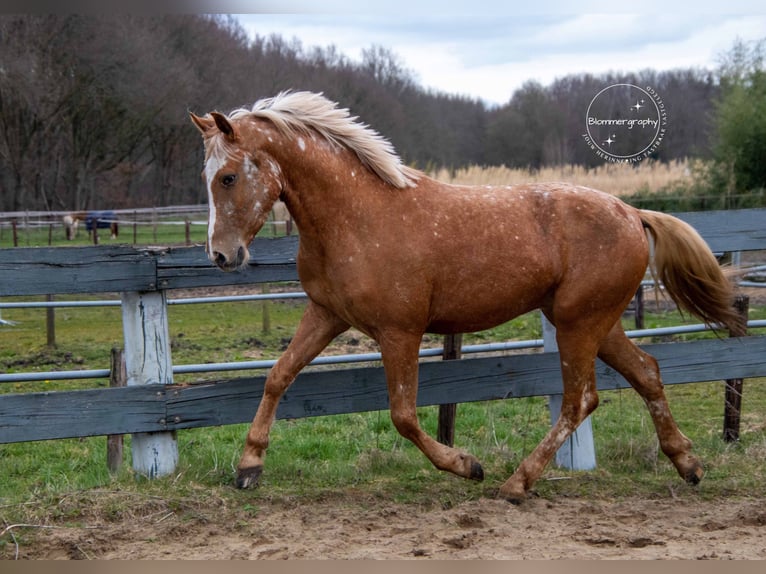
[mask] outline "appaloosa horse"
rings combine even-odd
[[[539,307],[556,328],[564,390],[561,414],[547,435],[500,488],[501,497],[520,502],[563,442],[598,404],[594,363],[597,356],[621,373],[645,400],[655,425],[661,446],[684,479],[695,484],[703,475],[702,467],[670,413],[656,361],[627,339],[619,320],[644,275],[649,259],[648,233],[654,240],[653,270],[676,302],[705,321],[743,332],[732,306],[732,288],[703,239],[688,225],[666,214],[636,209],[608,194],[565,183],[473,187],[446,185],[402,164],[389,142],[319,94],[298,91],[258,101],[252,108],[191,118],[203,136],[206,155],[203,175],[209,198],[207,256],[224,271],[234,271],[248,263],[248,245],[263,225],[275,200],[284,200],[299,230],[298,272],[309,301],[295,336],[270,373],[238,467],[237,485],[243,488],[257,483],[262,469],[278,401],[299,372],[338,335],[353,326],[379,343],[386,374],[392,420],[400,434],[415,443],[436,467],[470,479],[483,480],[483,468],[473,455],[438,443],[420,429],[416,412],[419,344],[424,333],[458,333],[486,329]]]

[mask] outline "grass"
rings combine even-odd
[[[183,225],[170,224],[160,219],[156,226],[148,225],[140,225],[136,227],[134,234],[133,225],[121,225],[117,239],[111,239],[109,229],[98,229],[99,245],[123,244],[122,243],[142,245],[176,245],[185,243],[184,229]],[[66,240],[63,224],[57,220],[51,232],[48,225],[34,226],[25,226],[20,221],[17,235],[18,247],[69,246],[84,246],[93,245],[93,240],[82,224],[75,238],[70,241]],[[206,236],[206,225],[192,224],[190,228],[190,243],[195,244],[204,244]],[[11,230],[4,225],[0,230],[0,248],[13,248],[13,236]],[[180,221],[176,217],[174,221]]]
[[[60,510],[58,501],[93,490],[159,496],[167,500],[198,499],[213,495],[226,498],[233,506],[253,505],[278,498],[309,501],[355,493],[402,503],[446,506],[492,494],[540,439],[548,426],[548,414],[544,398],[459,405],[456,433],[457,445],[477,455],[485,466],[485,483],[469,482],[435,470],[411,444],[401,439],[392,427],[386,411],[275,422],[266,468],[260,489],[243,493],[230,487],[247,425],[183,431],[178,433],[180,464],[175,475],[149,482],[133,476],[128,465],[116,476],[110,476],[105,467],[105,442],[103,438],[72,439],[2,446],[2,481],[0,485],[0,516],[10,523],[39,519],[36,513],[46,514],[48,519],[71,520],[84,509]],[[601,393],[602,404],[592,417],[599,468],[590,472],[566,471],[550,466],[534,489],[543,497],[573,496],[599,498],[686,496],[708,498],[727,496],[766,496],[766,431],[762,415],[766,409],[766,389],[762,380],[746,384],[743,433],[739,444],[726,444],[720,438],[720,416],[723,400],[720,382],[668,388],[668,394],[679,424],[695,443],[695,451],[705,463],[708,475],[698,487],[688,487],[681,481],[665,457],[661,455],[645,408],[631,390]],[[436,407],[419,409],[421,423],[430,434],[435,431]]]
[[[16,521],[45,501],[95,489],[167,494],[172,484],[173,496],[189,496],[209,490],[242,504],[255,504],[262,497],[310,498],[340,495],[349,489],[393,500],[421,504],[436,500],[446,504],[491,494],[543,437],[550,424],[545,397],[459,405],[456,431],[457,445],[477,455],[484,464],[487,479],[483,484],[464,481],[435,470],[416,448],[397,434],[386,411],[275,422],[262,489],[244,495],[230,488],[248,425],[178,431],[180,465],[175,476],[147,483],[131,475],[129,460],[121,472],[112,477],[106,469],[104,437],[0,445],[0,517]],[[599,469],[583,474],[550,467],[535,489],[543,496],[663,496],[688,490],[658,448],[650,418],[639,397],[630,390],[601,393],[601,405],[592,418]],[[745,385],[742,440],[734,445],[722,442],[723,383],[669,386],[667,392],[676,418],[709,468],[707,477],[694,496],[747,495],[764,494],[766,449],[766,386],[763,380],[748,380]],[[299,300],[269,303],[270,333],[260,331],[264,303],[256,302],[170,307],[170,328],[175,363],[239,360],[278,356],[292,333],[304,305]],[[110,348],[121,340],[119,309],[58,309],[57,314],[58,349],[45,348],[44,311],[31,309],[6,310],[7,318],[19,321],[18,327],[0,329],[0,364],[4,370],[106,368]],[[540,338],[539,316],[531,313],[492,330],[464,337],[464,344],[493,340]],[[105,381],[4,384],[3,393],[103,386]],[[420,423],[432,435],[436,433],[437,407],[419,408]],[[650,313],[646,321],[651,327],[679,322],[675,312]],[[751,318],[764,318],[766,309],[753,308]],[[440,345],[440,338],[433,337],[429,344]]]
[[[130,224],[121,224],[118,238],[111,239],[109,229],[98,229],[99,245],[129,244],[158,246],[183,245],[187,244],[184,226],[179,224],[184,220],[182,216],[157,219],[156,224],[149,225],[143,224],[134,226]],[[37,225],[33,222],[26,226],[23,221],[19,222],[16,241],[18,247],[77,246],[93,246],[93,239],[82,224],[73,240],[66,240],[63,224],[56,219],[51,230],[50,223],[44,222]],[[206,222],[206,215],[194,215],[189,231],[189,245],[204,245],[207,233],[207,225],[199,222]],[[0,248],[14,248],[13,234],[9,224],[0,225]],[[284,225],[275,226],[270,220],[258,235],[265,237],[272,237],[285,234]],[[131,215],[125,215],[125,219],[130,219]]]

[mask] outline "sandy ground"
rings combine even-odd
[[[411,505],[395,505],[353,497],[318,503],[258,502],[257,508],[233,510],[214,505],[192,511],[168,510],[167,506],[144,516],[116,520],[86,519],[80,527],[26,532],[19,549],[19,559],[454,559],[766,559],[766,505],[762,499],[728,499],[717,501],[671,499],[631,499],[612,502],[565,498],[548,500],[532,498],[519,507],[492,498],[466,502],[449,509],[424,509]]]

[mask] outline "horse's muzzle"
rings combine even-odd
[[[248,255],[247,251],[244,246],[240,246],[237,251],[235,257],[231,258],[227,257],[223,252],[214,251],[211,258],[216,265],[222,270],[228,272],[235,271],[241,267],[246,263]]]

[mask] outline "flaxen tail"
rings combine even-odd
[[[705,242],[691,226],[679,219],[669,215],[641,209],[640,216],[645,228],[650,232],[654,242],[654,256],[649,266],[655,279],[661,282],[672,299],[680,308],[694,314],[708,324],[725,326],[735,335],[741,335],[745,333],[746,326],[733,307],[734,291],[732,283],[723,272],[714,256]]]

